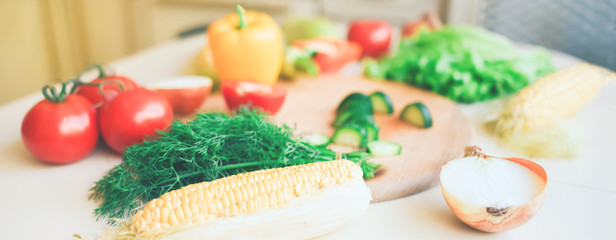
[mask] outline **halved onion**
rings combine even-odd
[[[149,89],[156,91],[166,97],[170,102],[175,113],[182,115],[192,114],[201,106],[211,91],[212,87],[212,81],[209,77],[195,76],[181,76],[151,83],[147,85]]]
[[[503,158],[488,156],[481,153],[479,147],[467,147],[467,157],[453,160],[443,166],[440,177],[442,193],[448,205],[455,215],[462,221],[473,228],[487,232],[496,232],[505,231],[519,226],[527,222],[540,208],[544,200],[547,182],[547,174],[541,166],[529,160],[518,158]]]

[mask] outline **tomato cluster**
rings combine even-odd
[[[173,119],[173,113],[170,102],[161,95],[153,91],[141,87],[129,78],[117,75],[107,76],[101,67],[97,65],[96,69],[100,72],[98,78],[88,83],[77,80],[68,81],[62,85],[61,91],[57,93],[55,88],[51,86],[43,87],[43,94],[45,98],[32,107],[24,117],[21,128],[22,140],[29,151],[36,157],[45,162],[60,164],[70,163],[78,161],[89,155],[97,145],[100,134],[107,145],[117,152],[123,153],[125,147],[142,142],[144,137],[155,134],[157,130],[167,128]]]

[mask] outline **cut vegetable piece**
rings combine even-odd
[[[356,147],[364,147],[366,143],[366,130],[362,127],[356,124],[346,125],[341,127],[337,129],[332,138],[332,142],[339,144]]]
[[[329,144],[330,140],[329,136],[322,134],[318,133],[320,134],[314,134],[306,136],[302,138],[303,141],[314,146],[325,146]]]
[[[379,137],[378,138],[379,132],[379,128],[376,124],[372,123],[364,123],[363,126],[366,132],[366,138],[368,143],[373,141],[377,141]]]
[[[341,101],[337,108],[336,113],[338,115],[346,111],[347,109],[352,108],[354,108],[350,106],[360,106],[364,107],[371,112],[372,112],[372,105],[369,97],[361,93],[356,92],[348,95]]]
[[[336,128],[343,126],[353,115],[353,113],[351,112],[344,112],[336,118],[332,124],[333,127]]]
[[[372,105],[374,113],[389,114],[393,114],[393,102],[391,98],[383,92],[378,91],[373,93],[369,96]]]
[[[400,115],[401,120],[421,128],[430,128],[432,125],[432,117],[427,107],[423,103],[419,102],[414,102],[416,103],[411,103],[405,106]]]
[[[508,158],[492,157],[481,152],[481,148],[474,146],[465,147],[465,157],[452,160],[442,167],[440,177],[442,194],[453,213],[463,222],[476,229],[487,232],[498,232],[510,230],[524,224],[540,210],[546,195],[547,175],[543,167],[530,160],[512,157]]]
[[[362,124],[367,123],[374,123],[374,118],[369,110],[366,109],[361,107],[356,107],[358,108],[353,108],[346,111],[339,115],[333,123],[332,126],[336,128],[337,128],[344,125],[354,123]]]
[[[345,112],[350,111],[358,111],[362,112],[367,115],[372,115],[373,113],[373,108],[371,103],[368,98],[366,100],[362,100],[352,101],[348,102],[343,106],[341,108],[337,113],[336,111],[336,115],[339,115]]]
[[[394,142],[388,141],[374,141],[368,143],[367,146],[368,151],[374,156],[392,156],[399,155],[401,152],[402,146],[399,144]]]
[[[151,201],[132,217],[132,221],[117,231],[117,235],[129,239],[219,239],[223,238],[240,239],[286,239],[290,238],[311,239],[320,236],[344,226],[365,212],[371,199],[371,194],[362,178],[363,173],[360,167],[348,160],[336,160],[281,168],[262,170],[239,174],[212,181],[193,184],[167,193]]]
[[[365,99],[367,96],[365,94],[357,92],[354,92],[348,95],[340,102],[339,106],[343,105],[344,104],[349,101],[361,99]]]

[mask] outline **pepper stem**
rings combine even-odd
[[[247,26],[246,25],[245,18],[244,20],[245,11],[241,6],[237,5],[236,4],[236,9],[239,19],[239,26],[238,24],[237,29],[242,29]]]

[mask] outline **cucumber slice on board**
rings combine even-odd
[[[337,117],[332,124],[332,127],[337,128],[342,126],[348,122],[353,116],[353,112],[345,112],[337,116]]]
[[[371,101],[374,113],[389,114],[393,114],[394,109],[392,100],[389,96],[382,92],[378,91],[373,93],[369,96],[369,97]]]
[[[353,108],[349,109],[337,116],[332,125],[333,127],[337,128],[341,126],[353,123],[363,124],[366,123],[374,123],[375,121],[372,113],[367,109],[358,106],[357,108]]]
[[[402,147],[400,144],[394,142],[388,141],[372,141],[374,142],[369,142],[367,145],[368,152],[374,156],[391,156],[400,155]]]
[[[336,115],[339,115],[351,109],[360,108],[364,109],[365,111],[370,113],[371,115],[373,111],[372,106],[372,104],[369,97],[361,93],[356,92],[348,95],[341,101],[336,110]]]
[[[356,147],[364,147],[366,143],[366,133],[365,129],[358,125],[354,124],[352,125],[346,125],[341,127],[336,130],[332,138],[332,142],[338,144]]]
[[[372,123],[365,123],[362,125],[366,131],[366,136],[368,143],[373,141],[377,141],[379,138],[379,128],[376,124]]]
[[[430,128],[432,125],[432,117],[427,107],[423,103],[419,102],[414,102],[416,103],[411,103],[406,105],[402,111],[400,115],[400,119],[405,122],[409,123],[415,126],[422,128]]]
[[[302,141],[314,146],[327,146],[330,142],[330,137],[324,134],[311,134],[313,135],[309,135],[302,138]]]

